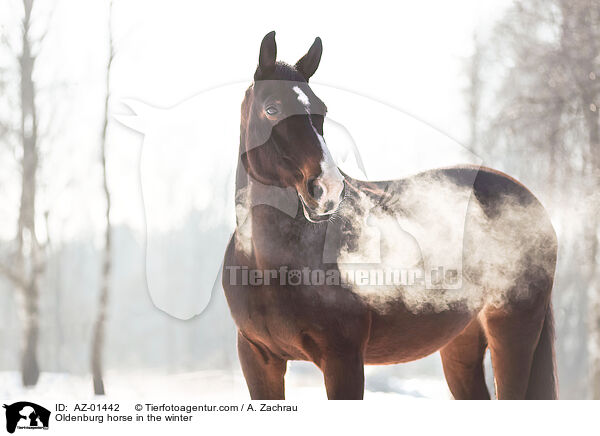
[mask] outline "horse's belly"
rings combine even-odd
[[[397,314],[392,311],[385,314],[373,314],[370,334],[365,357],[365,364],[389,364],[406,362],[419,359],[435,352],[441,348],[462,332],[476,314],[467,311],[455,310],[449,310],[438,313],[428,313],[414,314],[400,309]]]

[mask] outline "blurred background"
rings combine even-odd
[[[598,252],[600,211],[600,0],[428,1],[392,5],[376,1],[360,4],[310,1],[288,6],[270,2],[218,2],[117,0],[83,2],[75,0],[3,0],[0,7],[0,396],[9,398],[25,390],[76,392],[83,395],[170,390],[195,395],[247,395],[236,355],[234,327],[220,285],[215,286],[206,311],[190,320],[175,319],[155,307],[148,295],[145,273],[145,217],[140,190],[139,163],[143,137],[113,120],[113,114],[127,112],[121,101],[135,98],[157,107],[170,107],[202,91],[233,83],[251,82],[263,34],[277,30],[278,58],[294,63],[320,35],[325,49],[314,83],[344,89],[406,111],[455,138],[483,160],[483,164],[507,172],[528,186],[548,209],[559,237],[559,260],[554,290],[560,393],[563,399],[600,399],[600,269]],[[414,363],[367,369],[367,396],[394,395],[401,397],[449,398],[438,354]],[[312,365],[293,363],[290,368],[290,399],[315,390],[324,398],[321,375]],[[190,216],[184,228],[192,239],[200,224]],[[214,232],[228,232],[225,223]],[[205,256],[223,256],[206,249]]]

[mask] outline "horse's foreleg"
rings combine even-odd
[[[346,354],[334,354],[326,356],[321,365],[324,377],[328,399],[334,400],[362,400],[364,395],[364,366],[362,353],[357,352]]]
[[[463,331],[440,351],[445,376],[449,387],[455,399],[491,399],[485,381],[483,366],[483,360],[487,344],[486,338],[478,319],[474,319]]]
[[[285,400],[284,378],[286,370],[287,362],[249,340],[238,331],[238,353],[241,365],[252,400]]]

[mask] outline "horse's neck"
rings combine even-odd
[[[280,204],[276,205],[268,202],[274,198],[266,198],[264,186],[251,181],[246,188],[246,204],[247,218],[244,222],[245,229],[238,228],[239,232],[249,236],[253,253],[256,264],[262,268],[277,268],[282,265],[300,267],[320,267],[323,257],[323,247],[326,237],[327,225],[321,225],[309,223],[302,214],[297,194],[293,197],[285,195],[280,199]],[[281,191],[273,195],[282,195]]]
[[[301,207],[297,193],[292,189],[283,189],[278,187],[268,186],[262,184],[255,181],[249,180],[244,190],[245,194],[245,205],[251,213],[260,217],[260,221],[254,224],[261,224],[265,226],[277,226],[281,229],[296,233],[303,231],[308,223],[299,212]]]

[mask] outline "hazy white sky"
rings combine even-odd
[[[464,61],[472,51],[474,31],[486,33],[508,4],[509,0],[478,0],[401,2],[336,2],[308,1],[297,3],[248,1],[226,2],[114,0],[114,27],[117,49],[113,70],[111,111],[122,114],[125,110],[119,102],[124,98],[134,98],[159,107],[169,107],[204,90],[239,81],[250,82],[257,62],[259,43],[269,30],[277,30],[278,58],[292,63],[305,53],[316,36],[322,37],[324,48],[321,64],[312,81],[354,92],[408,111],[462,141],[467,138],[463,91],[466,84]],[[98,145],[103,97],[104,66],[107,54],[107,1],[56,0],[54,9],[44,0],[36,16],[38,29],[49,23],[50,28],[43,45],[36,73],[42,122],[53,140],[45,142],[40,209],[51,209],[51,231],[57,239],[81,236],[93,229],[103,228]],[[143,226],[143,210],[140,198],[137,165],[142,137],[113,122],[109,140],[109,166],[114,203],[113,216],[116,223],[125,223],[141,230]],[[14,224],[17,196],[11,194],[9,164],[0,161],[2,191],[10,200],[0,210],[0,221],[11,225],[0,236],[11,236]],[[3,33],[18,37],[20,1],[10,0],[0,8]]]

